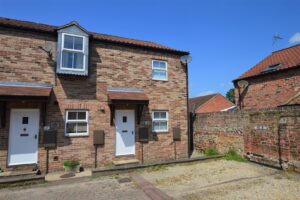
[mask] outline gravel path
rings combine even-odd
[[[178,165],[170,167],[153,170],[154,171],[148,170],[141,172],[142,176],[160,189],[176,199],[186,199],[190,200],[205,199],[228,199],[232,200],[237,199],[266,199],[270,200],[274,199],[295,200],[300,199],[300,174],[285,172],[251,163],[243,163],[232,161],[216,160],[187,165]]]

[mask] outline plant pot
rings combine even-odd
[[[80,165],[74,167],[64,166],[64,168],[66,173],[78,173],[79,171]]]

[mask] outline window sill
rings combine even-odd
[[[167,82],[169,80],[167,79],[156,79],[152,78],[152,80],[157,81],[162,81]]]
[[[152,133],[159,133],[157,134],[165,133],[169,133],[169,130],[155,131],[152,130]]]
[[[69,134],[65,134],[65,137],[87,137],[90,135],[87,133],[73,133]]]

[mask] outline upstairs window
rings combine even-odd
[[[65,34],[63,34],[62,45],[61,64],[61,68],[67,70],[85,70],[84,68],[85,64],[84,45],[84,37],[80,36]]]
[[[152,63],[152,79],[155,80],[162,80],[166,81],[168,79],[167,68],[167,62],[165,61],[153,60]]]
[[[153,132],[167,132],[168,130],[168,112],[166,111],[154,111],[152,114],[152,122],[153,120],[152,128]]]

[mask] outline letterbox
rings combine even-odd
[[[179,127],[174,127],[173,130],[173,140],[176,141],[180,141],[181,139],[181,131]]]
[[[55,130],[44,130],[44,147],[51,148],[55,148],[57,144],[57,131]]]
[[[95,130],[94,133],[94,145],[104,145],[105,141],[105,135],[104,130]]]
[[[148,142],[149,140],[149,132],[147,127],[143,127],[139,128],[139,139],[138,137],[139,141],[140,142]]]

